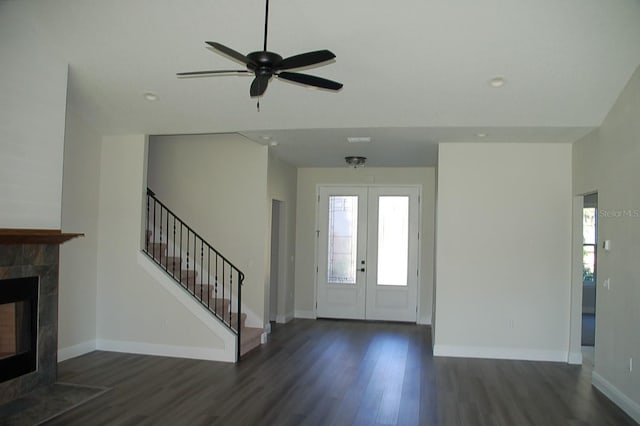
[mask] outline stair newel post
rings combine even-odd
[[[207,305],[210,309],[210,302],[212,294],[211,293],[211,266],[210,262],[211,256],[211,249],[212,248],[208,247],[207,254]]]
[[[149,242],[150,238],[149,233],[150,232],[149,227],[149,215],[150,211],[149,198],[149,189],[147,189],[146,204],[146,210],[145,231],[145,249],[148,253],[149,251]]]
[[[157,201],[154,196],[153,201],[153,230],[152,230],[154,234],[154,243],[155,241],[156,223],[156,207]],[[153,256],[155,259],[155,248],[154,251],[154,256]]]
[[[183,224],[184,223],[180,222],[180,237],[179,235],[180,242],[180,246],[179,244],[180,250],[180,258],[182,263],[183,253]],[[179,273],[179,282],[182,283],[182,268],[180,264]]]
[[[232,313],[233,291],[233,273],[235,269],[234,267],[230,265],[229,276],[229,313],[228,311],[229,319],[229,323],[232,327]]]
[[[238,362],[240,360],[241,350],[241,288],[243,284],[244,279],[244,275],[237,269],[238,276],[238,280],[237,303],[237,360]]]

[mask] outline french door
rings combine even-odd
[[[319,186],[317,236],[318,240],[317,279],[317,317],[416,322],[416,314],[418,270],[419,189],[415,187],[357,186]]]

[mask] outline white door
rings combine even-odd
[[[418,188],[374,186],[364,187],[327,187],[319,187],[318,212],[317,317],[382,320],[416,322],[416,316],[418,270],[418,227],[419,221]]]
[[[355,319],[365,319],[365,265],[361,264],[366,261],[367,199],[367,187],[320,187],[319,192],[318,212],[319,224],[318,231],[317,316],[321,317]]]

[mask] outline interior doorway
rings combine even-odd
[[[417,322],[417,295],[419,247],[419,188],[406,186],[321,186],[318,191],[317,264],[317,304],[316,313],[317,317]]]
[[[280,289],[284,278],[281,269],[281,264],[284,257],[282,250],[284,246],[282,243],[283,240],[282,235],[284,228],[284,214],[283,201],[273,199],[271,209],[271,238],[270,257],[269,302],[269,322],[273,322],[277,321],[278,315],[278,302],[279,294],[285,294],[284,289]]]
[[[593,347],[595,343],[596,317],[597,269],[598,239],[597,235],[598,219],[598,193],[593,193],[584,196],[583,205],[583,228],[582,261],[583,265],[582,274],[582,328],[581,345],[584,347]]]

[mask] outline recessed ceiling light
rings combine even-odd
[[[273,140],[269,142],[269,144],[271,147],[275,147],[278,146],[279,143],[277,141]]]
[[[371,137],[348,137],[347,139],[349,143],[367,143],[371,142]]]
[[[271,136],[267,135],[262,135],[261,138],[262,140],[267,141],[271,140],[272,138]]]
[[[502,76],[496,76],[489,80],[489,84],[491,87],[498,88],[503,87],[506,83],[506,81],[504,77]]]
[[[152,92],[147,92],[142,96],[148,101],[155,101],[158,99],[158,95]]]
[[[476,137],[480,138],[484,138],[487,137],[487,133],[476,133]]]

